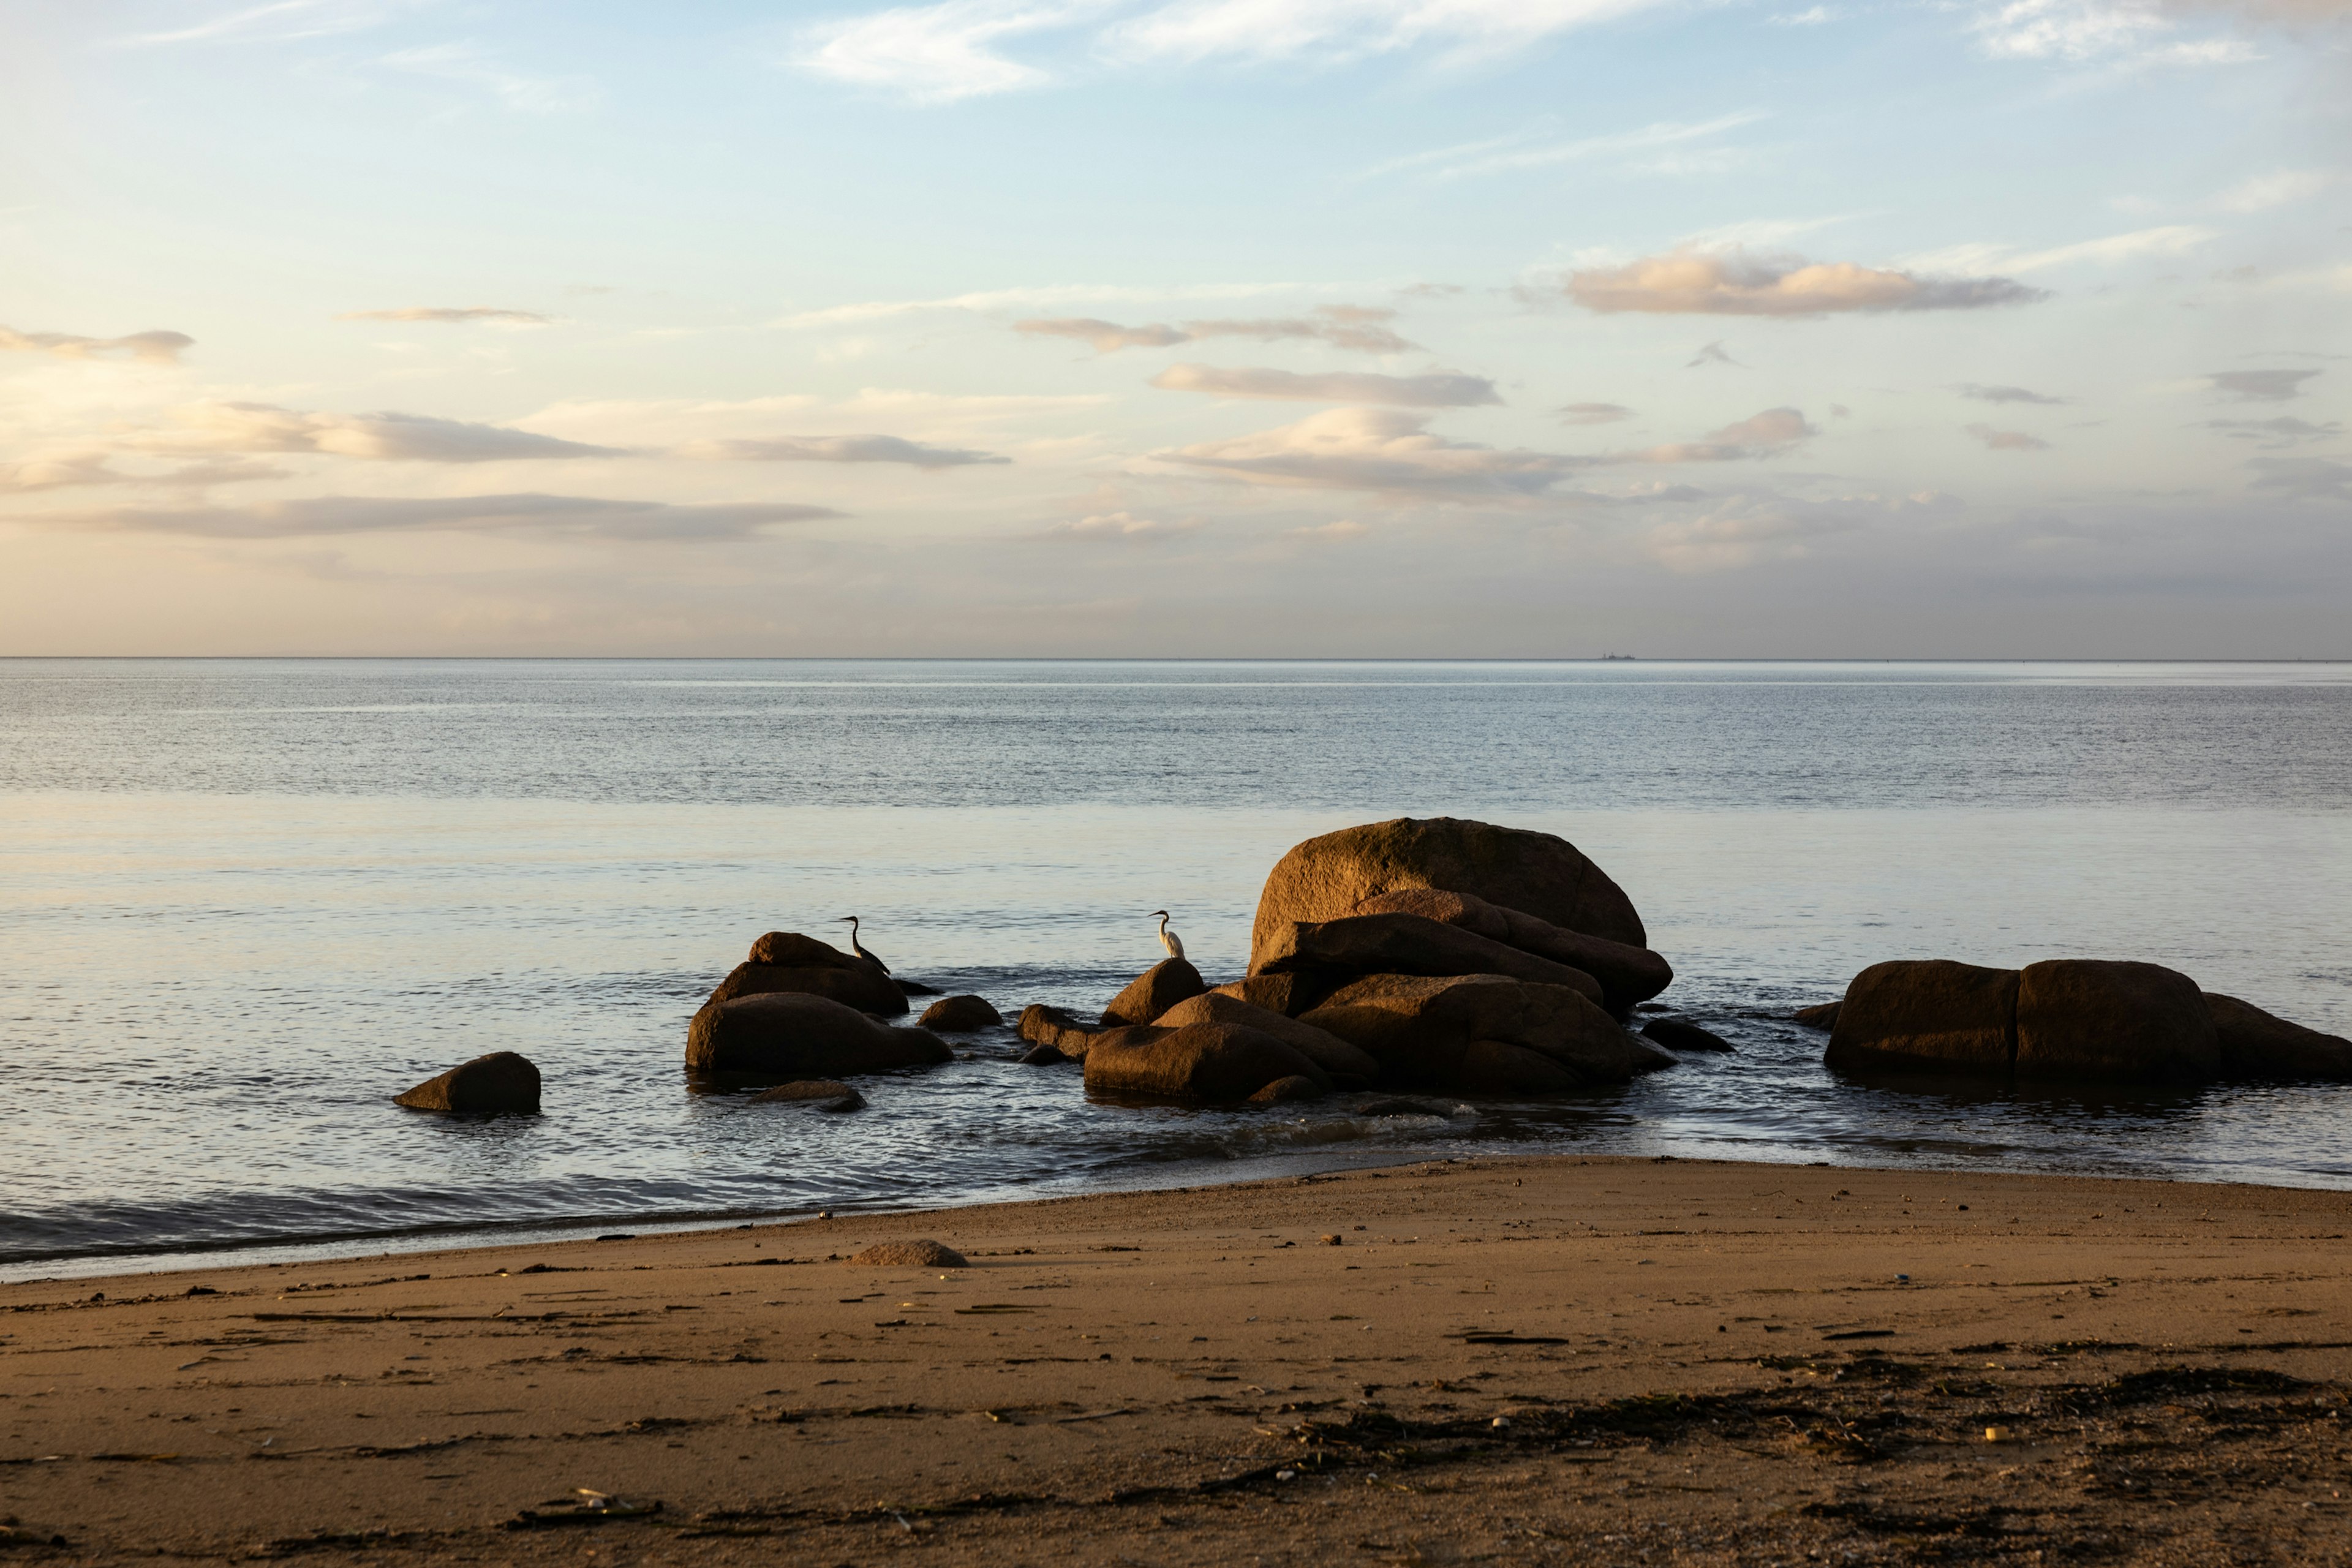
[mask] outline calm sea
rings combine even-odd
[[[2008,965],[2059,953],[2146,958],[2331,1032],[2352,1031],[2352,667],[2216,665],[115,661],[0,661],[0,1274],[13,1279],[197,1256],[373,1250],[419,1240],[957,1201],[1478,1152],[1563,1150],[2352,1185],[2352,1088],[2252,1086],[2149,1097],[1860,1087],[1820,1067],[1821,1039],[1781,1020],[1880,958],[1943,955]],[[1148,911],[1163,907],[1212,981],[1239,975],[1263,874],[1293,841],[1336,826],[1402,814],[1471,816],[1565,834],[1625,886],[1681,977],[1664,999],[1739,1045],[1623,1089],[1552,1103],[1457,1105],[1447,1117],[1360,1118],[1340,1106],[1226,1112],[1089,1104],[1075,1071],[1020,1068],[1009,1032],[979,1038],[951,1067],[866,1084],[872,1110],[834,1118],[689,1092],[679,1066],[688,1017],[756,934],[861,914],[866,941],[901,973],[996,1002],[1095,1007],[1160,953]],[[546,1076],[543,1118],[471,1124],[400,1111],[388,1097],[457,1061],[499,1047],[529,1054]]]

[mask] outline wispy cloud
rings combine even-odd
[[[425,75],[485,90],[507,109],[521,113],[544,114],[577,111],[595,107],[603,100],[600,87],[590,78],[576,76],[559,78],[537,75],[511,68],[471,44],[453,43],[402,50],[383,56],[380,63],[396,69]]]
[[[678,456],[707,459],[768,462],[789,461],[902,464],[923,469],[1010,463],[1008,458],[982,451],[929,445],[887,435],[708,440],[679,447]]]
[[[1607,461],[1655,464],[1675,464],[1748,460],[1773,456],[1820,433],[1795,407],[1778,407],[1715,430],[1697,442],[1671,444],[1641,450],[1612,454]]]
[[[1622,421],[1632,416],[1633,410],[1622,405],[1601,402],[1586,402],[1564,405],[1556,411],[1567,424],[1580,426],[1612,423]]]
[[[1451,440],[1427,432],[1428,416],[1384,409],[1352,407],[1323,411],[1292,425],[1237,438],[1199,444],[1153,454],[1163,461],[1262,485],[1373,491],[1398,498],[1520,502],[1541,495],[1591,460],[1523,449],[1503,449]]]
[[[2259,476],[2253,482],[2255,488],[2278,491],[2291,499],[2352,501],[2352,465],[2319,458],[2250,458],[2249,465]]]
[[[2211,205],[2222,211],[2240,214],[2252,214],[2304,201],[2324,193],[2340,177],[2333,170],[2296,170],[2273,173],[2247,179],[2214,198]]]
[[[1028,537],[1041,542],[1093,544],[1121,544],[1134,546],[1157,544],[1197,531],[1202,525],[1197,518],[1171,522],[1137,517],[1129,511],[1120,510],[1087,516],[1074,521],[1055,525]]]
[[[340,313],[335,320],[455,324],[479,322],[544,326],[553,320],[551,316],[521,310],[476,306],[472,307],[411,307],[357,310]]]
[[[1991,450],[2032,451],[2048,449],[2051,443],[2025,432],[1998,429],[1980,423],[1966,426],[1966,432],[1978,439],[1983,446]]]
[[[1190,363],[1174,365],[1151,379],[1149,384],[1166,390],[1202,393],[1226,398],[1364,404],[1431,408],[1469,406],[1501,403],[1490,379],[1444,372],[1409,376],[1344,373],[1300,374],[1276,369],[1227,369]]]
[[[362,459],[456,463],[534,459],[607,458],[627,455],[623,449],[583,444],[509,427],[394,412],[356,415],[315,414],[257,403],[227,402],[197,405],[178,411],[176,429],[127,440],[124,445],[152,450],[180,452],[310,453]]]
[[[1363,171],[1362,178],[1413,174],[1434,180],[1448,180],[1547,168],[1597,160],[1621,160],[1709,141],[1768,117],[1762,112],[1748,110],[1698,121],[1662,121],[1632,130],[1567,140],[1547,140],[1541,128],[1532,128],[1502,137],[1447,146],[1388,161]]]
[[[1797,258],[1681,250],[1618,267],[1588,268],[1570,273],[1564,289],[1574,302],[1597,312],[1649,312],[1807,318],[1832,314],[1977,309],[2038,300],[2045,292],[2001,277],[1931,279],[1899,270],[1870,268],[1851,262],[1814,263]]]
[[[2000,271],[2005,273],[2031,272],[2071,265],[2110,266],[2142,257],[2179,255],[2219,237],[2218,231],[2201,226],[2161,226],[2030,252],[2000,244],[1972,243],[1906,258],[1903,264],[1927,271]]]
[[[270,0],[264,4],[220,12],[182,27],[131,36],[116,40],[121,47],[151,47],[241,39],[295,39],[353,32],[387,21],[397,5],[368,0]]]
[[[77,359],[120,357],[156,363],[173,363],[195,341],[183,332],[164,331],[147,331],[110,339],[47,331],[25,332],[0,325],[0,352],[39,353]]]
[[[2065,404],[2067,399],[2013,385],[1962,383],[1954,389],[1963,397],[1993,404],[2017,404],[2055,405]]]
[[[2259,369],[2210,373],[2207,378],[2214,391],[2234,401],[2274,402],[2291,400],[2304,392],[2304,384],[2323,373],[2315,369]]]
[[[2258,442],[2266,447],[2279,449],[2309,441],[2336,438],[2344,434],[2344,426],[2336,421],[2316,424],[2289,416],[2263,419],[2220,419],[2205,421],[2205,427],[2220,431],[2232,438]]]
[[[1129,326],[1094,318],[1029,319],[1014,322],[1013,331],[1031,335],[1068,338],[1086,342],[1104,354],[1132,347],[1171,346],[1210,338],[1238,337],[1264,342],[1318,341],[1340,349],[1374,353],[1404,353],[1418,347],[1385,325],[1398,314],[1389,309],[1347,305],[1324,305],[1304,317],[1197,320],[1178,324],[1154,323]]]
[[[31,514],[20,521],[72,531],[178,534],[226,539],[277,539],[416,531],[506,532],[531,531],[628,540],[690,542],[744,538],[779,525],[842,516],[827,508],[772,503],[674,504],[530,493],[451,498],[383,498],[332,496],[258,502],[237,508],[120,509]]]
[[[2244,39],[2218,37],[2177,39],[2178,25],[2155,0],[2009,0],[1979,14],[1970,26],[1987,54],[1999,58],[2084,62],[2099,58],[2119,59],[2129,65],[2198,67],[2242,63],[2260,58],[2260,51]]]
[[[217,459],[199,461],[156,472],[124,470],[114,466],[111,454],[103,447],[35,456],[0,468],[0,493],[29,493],[59,489],[100,486],[138,486],[186,489],[287,477],[284,469],[247,459]]]
[[[1309,543],[1323,544],[1339,544],[1352,542],[1367,536],[1371,531],[1367,525],[1351,520],[1337,520],[1321,524],[1300,526],[1288,531],[1289,536]]]
[[[988,311],[1076,304],[1145,301],[1235,300],[1300,291],[1297,283],[1150,286],[1122,285],[1045,285],[978,291],[930,299],[860,301],[799,312],[778,319],[770,325],[786,330],[851,326],[917,313],[939,310]]]

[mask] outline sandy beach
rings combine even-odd
[[[1431,1164],[1220,1186],[667,1235],[0,1287],[0,1541],[19,1562],[286,1557],[322,1563],[851,1563],[919,1550],[941,1562],[1903,1562],[2333,1563],[2352,1560],[2350,1194],[2232,1186],[1612,1159],[1555,1158]],[[961,1250],[968,1268],[877,1268],[844,1261],[866,1245],[924,1237]]]

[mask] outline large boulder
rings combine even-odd
[[[1346,1089],[1367,1087],[1379,1076],[1380,1063],[1362,1049],[1310,1024],[1213,990],[1178,1004],[1154,1021],[1158,1027],[1178,1027],[1195,1023],[1227,1023],[1252,1028],[1283,1041],[1322,1068],[1335,1087]]]
[[[2014,1058],[2018,1005],[2018,973],[1944,960],[1890,961],[1869,966],[1853,979],[1837,1012],[1824,1060],[1834,1070],[1941,1071],[1982,1075],[2008,1075]]]
[[[1033,1004],[1024,1008],[1017,1020],[1016,1032],[1020,1038],[1037,1046],[1060,1050],[1068,1060],[1082,1060],[1088,1044],[1098,1030],[1076,1019],[1063,1008],[1046,1004]]]
[[[777,966],[746,963],[734,968],[712,992],[707,1003],[715,1004],[757,994],[794,994],[823,997],[858,1010],[893,1017],[909,1011],[904,994],[889,977],[866,965],[857,968]]]
[[[758,993],[707,1004],[689,1026],[686,1061],[690,1073],[721,1082],[773,1082],[849,1076],[951,1061],[951,1048],[926,1029],[890,1026],[851,1006],[810,993]]]
[[[1441,816],[1429,819],[1402,818],[1351,827],[1307,840],[1289,850],[1271,871],[1261,897],[1253,932],[1253,962],[1286,922],[1320,922],[1348,916],[1367,900],[1394,891],[1425,888],[1467,893],[1558,927],[1634,947],[1646,946],[1646,934],[1633,904],[1612,879],[1571,844],[1553,835]]]
[[[2158,1083],[2206,1081],[2221,1075],[2223,1064],[2218,1033],[2199,986],[2186,974],[2151,963],[2097,960],[2053,960],[2026,965],[2018,978],[2014,1069],[2018,1079],[2088,1079],[2106,1082]]]
[[[1171,957],[1160,963],[1129,984],[1102,1013],[1102,1023],[1105,1027],[1150,1024],[1169,1008],[1208,989],[1198,972],[1186,959]]]
[[[1384,1082],[1458,1091],[1506,1094],[1548,1093],[1626,1080],[1638,1073],[1675,1065],[1675,1057],[1629,1033],[1580,990],[1494,975],[1439,976],[1383,974],[1363,977],[1336,993],[1302,1020],[1361,1047],[1381,1064]]]
[[[1235,1024],[1203,1022],[1167,1030],[1123,1029],[1098,1037],[1086,1055],[1085,1083],[1090,1092],[1213,1103],[1240,1103],[1287,1079],[1303,1079],[1325,1092],[1331,1087],[1328,1074],[1306,1056],[1273,1036]],[[1297,1086],[1287,1084],[1270,1098],[1297,1099]]]
[[[2352,1040],[2301,1026],[2235,997],[2207,992],[2203,997],[2215,1027],[2226,1068],[2233,1075],[2252,1078],[2316,1079],[2352,1082]]]
[[[1213,988],[1213,993],[1226,995],[1261,1008],[1293,1017],[1305,1014],[1349,977],[1322,973],[1286,973],[1255,975]]]
[[[753,942],[747,961],[755,964],[781,967],[871,970],[877,966],[853,953],[846,952],[820,939],[795,932],[769,931]]]
[[[1650,949],[1571,931],[1517,910],[1492,903],[1474,894],[1432,888],[1395,889],[1361,900],[1351,914],[1412,914],[1460,928],[1594,976],[1604,989],[1604,1005],[1620,1015],[1665,990],[1675,978],[1668,961]]]
[[[1463,928],[1406,912],[1346,916],[1319,923],[1286,922],[1271,931],[1252,957],[1255,972],[1324,972],[1342,974],[1405,973],[1430,975],[1496,974],[1576,990],[1598,1005],[1604,1000],[1603,987],[1590,974]]]
[[[412,1109],[463,1114],[538,1114],[541,1110],[541,1078],[538,1068],[528,1058],[511,1051],[499,1051],[472,1059],[395,1097],[394,1103]]]

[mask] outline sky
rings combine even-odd
[[[0,654],[2352,658],[2352,24],[2344,0],[947,0],[941,4],[409,0],[0,0]]]

